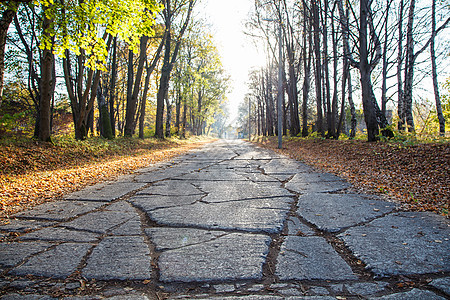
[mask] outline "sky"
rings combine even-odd
[[[199,4],[198,10],[200,14],[204,14],[205,18],[212,26],[211,30],[215,41],[222,59],[223,65],[226,71],[231,77],[231,85],[232,91],[227,95],[229,106],[229,122],[232,122],[237,116],[238,106],[243,100],[248,90],[247,85],[249,71],[255,67],[263,65],[264,61],[264,53],[258,52],[251,39],[244,34],[244,28],[245,22],[254,5],[254,0],[202,0]]]

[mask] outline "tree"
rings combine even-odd
[[[52,97],[52,89],[54,78],[52,78],[52,68],[54,59],[51,46],[53,43],[50,29],[53,21],[50,11],[51,6],[43,4],[43,33],[42,35],[44,40],[47,45],[43,51],[43,58],[41,64],[41,71],[40,94],[41,94],[39,114],[40,118],[39,125],[39,139],[42,141],[51,141],[50,134],[51,136],[50,127],[50,105]]]
[[[117,35],[130,45],[130,49],[134,50],[141,36],[145,35],[149,36],[153,35],[154,15],[161,7],[155,0],[145,1],[131,1],[111,2],[106,0],[100,1],[72,1],[54,3],[49,14],[55,18],[47,34],[54,39],[53,47],[54,51],[63,58],[63,65],[65,81],[71,104],[75,127],[75,138],[80,139],[87,138],[89,118],[92,113],[98,85],[100,81],[101,71],[106,70],[104,65],[113,36]],[[52,49],[52,43],[47,42],[42,46],[46,49]],[[76,66],[76,71],[72,69],[73,61],[74,59]]]
[[[432,31],[430,41],[430,52],[432,71],[433,87],[436,106],[436,111],[439,123],[439,132],[443,137],[445,134],[445,119],[443,115],[441,103],[439,94],[439,90],[437,76],[436,58],[435,51],[436,24],[436,0],[432,0]]]
[[[0,105],[1,107],[3,97],[4,79],[5,64],[4,60],[5,56],[5,49],[8,29],[17,12],[18,7],[21,2],[15,1],[8,1],[4,2],[0,2],[0,15],[1,13],[0,22]]]
[[[405,72],[404,79],[404,91],[402,100],[402,114],[399,121],[399,128],[403,129],[402,124],[406,123],[409,132],[415,132],[414,120],[412,111],[413,95],[413,86],[415,63],[419,55],[428,48],[431,43],[435,39],[436,35],[448,25],[450,21],[450,17],[447,18],[439,28],[435,28],[436,24],[433,25],[433,18],[432,21],[432,33],[430,38],[428,38],[421,48],[416,52],[414,52],[414,48],[415,44],[414,39],[414,29],[415,7],[416,3],[415,0],[411,0],[410,3],[408,15],[406,50],[406,57],[404,71]]]
[[[315,75],[316,99],[316,115],[317,113],[316,126],[317,132],[322,135],[324,134],[323,127],[322,94],[322,66],[321,62],[320,39],[320,32],[319,9],[319,0],[313,0],[311,6],[312,4],[312,22],[314,31],[314,35],[313,44],[315,56],[314,64],[315,68],[314,77]]]
[[[163,0],[164,6],[163,15],[165,26],[166,34],[165,49],[158,92],[157,95],[156,123],[155,124],[155,137],[164,138],[163,122],[164,106],[164,102],[168,95],[169,84],[172,70],[178,54],[184,33],[189,23],[193,8],[196,1],[194,0],[174,0],[174,3],[169,0]],[[187,6],[187,10],[184,17],[181,22],[181,26],[174,40],[175,44],[172,49],[172,31],[176,29],[175,24],[173,24],[174,19],[178,17],[183,10],[181,9]]]

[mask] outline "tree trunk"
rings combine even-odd
[[[117,36],[115,36],[113,40],[112,66],[111,76],[110,89],[109,107],[111,128],[112,132],[112,136],[113,138],[116,136],[115,123],[114,105],[116,92],[115,92],[117,73]]]
[[[327,22],[328,18],[328,1],[324,1],[324,10],[322,19],[323,41],[323,61],[325,86],[324,93],[324,99],[326,99],[326,111],[327,109],[326,115],[327,121],[326,119],[327,125],[327,137],[333,137],[334,135],[333,122],[331,98],[330,86],[329,73],[329,69],[328,46],[328,26]]]
[[[125,119],[124,136],[131,137],[133,133],[132,126],[134,119],[136,108],[137,103],[133,103],[132,100],[133,90],[134,74],[133,61],[134,59],[132,50],[128,50],[128,60],[127,83],[127,87],[126,110]]]
[[[319,11],[319,7],[317,1],[319,0],[313,0],[312,3],[313,23],[314,31],[314,39],[315,61],[315,75],[316,97],[316,104],[317,112],[316,127],[317,131],[320,135],[324,135],[323,128],[322,101],[322,71],[321,64],[320,41],[320,32]]]
[[[274,134],[274,117],[273,119],[274,113],[273,107],[274,105],[273,101],[272,86],[271,79],[269,76],[269,72],[267,69],[266,72],[265,85],[263,83],[263,89],[265,87],[264,91],[266,104],[266,111],[268,136],[273,136]]]
[[[398,45],[397,68],[397,73],[398,105],[397,109],[398,117],[398,124],[397,126],[399,131],[403,131],[405,123],[404,102],[404,95],[402,77],[401,72],[402,74],[403,54],[403,46],[402,48],[403,36],[402,24],[403,22],[403,9],[404,5],[403,0],[400,0],[399,7],[399,14],[398,37]]]
[[[303,29],[305,33],[303,36],[303,65],[304,73],[303,92],[302,115],[302,136],[304,137],[308,136],[308,101],[309,94],[310,88],[310,80],[311,60],[313,55],[312,40],[312,35],[310,30],[307,30],[307,22],[310,18],[310,15],[308,15],[307,5],[305,0],[303,0],[304,11],[303,22]],[[306,54],[308,48],[308,54],[306,60]],[[308,39],[308,44],[306,43]]]
[[[354,104],[352,94],[353,96],[352,82],[351,78],[351,74],[349,71],[348,76],[348,100],[350,107],[351,118],[351,122],[350,137],[353,138],[356,136],[356,129],[357,125],[356,112],[355,106]]]
[[[179,134],[180,128],[180,120],[181,104],[182,100],[181,91],[179,90],[177,91],[176,100],[176,104],[175,102],[176,107],[175,126],[176,134]]]
[[[385,36],[383,49],[382,64],[382,79],[381,100],[381,106],[382,106],[381,110],[383,115],[386,116],[386,112],[387,98],[386,94],[387,92],[387,66],[388,68],[387,59],[388,35],[388,21],[390,5],[391,1],[388,1],[386,12],[384,28],[385,30],[384,32]]]
[[[171,137],[171,128],[172,110],[172,106],[169,99],[166,96],[166,108],[167,106],[166,115],[166,121],[165,136],[167,137]]]
[[[164,14],[166,28],[165,32],[166,36],[166,41],[164,58],[159,87],[157,95],[156,124],[155,122],[155,137],[164,138],[163,118],[164,112],[164,105],[165,97],[167,97],[171,73],[174,64],[177,58],[178,52],[182,41],[181,39],[189,23],[195,0],[189,0],[189,5],[186,17],[178,35],[173,52],[171,50],[171,32],[172,28],[171,24],[173,16],[171,8],[170,0],[165,0],[165,8],[163,12]]]
[[[332,37],[333,53],[333,96],[331,106],[331,114],[329,114],[331,119],[330,122],[329,136],[335,139],[339,139],[339,133],[336,133],[336,119],[338,114],[337,110],[338,110],[337,106],[338,98],[337,88],[338,84],[338,70],[337,43],[337,39],[335,31],[334,18],[334,8],[332,11],[331,24],[332,29],[331,33]]]
[[[411,0],[410,5],[408,16],[407,33],[407,42],[406,46],[407,52],[406,52],[405,75],[404,98],[403,104],[404,114],[409,133],[415,131],[414,121],[412,111],[412,92],[414,65],[415,58],[414,55],[413,25],[414,18],[415,0]]]
[[[430,45],[430,52],[432,68],[432,73],[434,93],[436,106],[436,111],[439,123],[439,132],[441,136],[445,136],[445,119],[443,115],[440,98],[438,85],[437,74],[436,60],[435,49],[436,24],[436,0],[432,0],[432,33]]]
[[[183,107],[182,124],[181,138],[185,139],[186,137],[186,131],[187,113],[187,103],[185,98],[184,100]]]
[[[100,116],[99,124],[101,129],[101,135],[105,138],[109,139],[113,139],[113,135],[111,126],[110,115],[108,109],[108,104],[106,101],[104,95],[103,97],[101,86],[100,88],[100,84],[97,88],[97,96],[99,108]]]
[[[379,131],[376,113],[372,100],[373,93],[370,75],[371,75],[370,66],[368,62],[368,39],[367,28],[368,26],[367,19],[369,12],[369,0],[360,0],[360,30],[359,34],[360,46],[360,72],[361,80],[362,98],[364,113],[364,117],[367,129],[368,141],[370,142],[378,140]]]
[[[1,107],[3,97],[4,79],[5,63],[4,65],[5,49],[7,36],[8,28],[17,12],[17,10],[19,3],[14,1],[10,1],[6,4],[8,8],[4,10],[2,15],[0,19],[0,105]]]
[[[125,136],[131,136],[134,134],[136,125],[136,112],[138,104],[138,97],[141,86],[142,75],[144,68],[144,64],[147,59],[147,46],[148,36],[142,36],[140,39],[140,48],[139,59],[133,90],[130,98],[127,98],[127,114],[125,128]],[[132,54],[130,54],[130,58],[132,59]],[[132,61],[131,64],[132,67]]]
[[[39,139],[42,141],[51,141],[50,120],[52,92],[53,80],[52,76],[53,58],[52,50],[48,48],[47,44],[43,51],[43,56],[41,64],[41,87],[40,85],[41,93],[40,91],[41,97],[39,113],[40,120],[39,125]],[[48,18],[46,12],[50,7],[43,5],[43,36],[51,40],[50,29],[53,20]]]

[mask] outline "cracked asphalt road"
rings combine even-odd
[[[63,200],[47,203],[16,215],[11,223],[0,227],[0,232],[8,241],[0,244],[1,299],[105,299],[310,299],[448,299],[450,295],[450,222],[434,213],[400,212],[394,203],[384,201],[373,196],[353,193],[350,184],[334,175],[317,172],[308,166],[267,150],[261,149],[243,141],[219,140],[167,163],[150,166],[113,182],[103,183],[66,196]]]

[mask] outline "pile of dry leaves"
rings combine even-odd
[[[383,194],[396,201],[401,202],[403,209],[421,211],[433,211],[448,216],[450,197],[450,143],[406,145],[400,143],[389,143],[385,142],[371,143],[359,140],[349,140],[299,139],[295,138],[284,141],[283,150],[278,150],[276,138],[272,138],[260,138],[255,142],[260,145],[277,151],[322,170],[336,174],[346,179],[358,188],[371,193]]]

